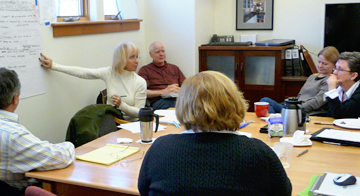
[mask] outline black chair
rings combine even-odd
[[[24,195],[25,190],[20,190],[16,188],[11,186],[5,182],[4,181],[0,181],[0,195],[3,196],[19,196]]]
[[[106,104],[107,102],[107,89],[103,89],[105,90],[100,91],[99,95],[98,95],[96,100],[96,104]]]

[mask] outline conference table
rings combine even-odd
[[[125,146],[139,147],[141,151],[123,160],[133,160],[132,162],[118,161],[108,166],[79,160],[76,161],[64,169],[48,171],[35,171],[27,172],[26,176],[40,180],[43,184],[43,188],[58,195],[76,196],[81,195],[105,195],[109,196],[116,195],[139,195],[137,187],[137,181],[142,161],[143,152],[147,151],[151,144],[141,144],[134,142],[140,139],[140,133],[133,133],[124,129],[120,129],[83,145],[75,149],[77,155],[81,155],[89,152],[109,144],[117,144],[117,138],[133,138],[132,144],[121,144]],[[292,155],[290,167],[285,170],[292,183],[293,189],[292,195],[297,195],[308,186],[310,179],[313,175],[322,174],[325,172],[338,173],[351,173],[356,176],[360,176],[360,148],[352,146],[344,146],[329,144],[313,141],[311,146],[294,147]],[[248,112],[245,117],[245,121],[255,121],[238,131],[251,133],[253,138],[257,138],[272,147],[274,143],[279,142],[279,138],[269,138],[267,134],[259,132],[260,128],[267,124],[265,121],[259,118],[252,112]],[[312,116],[306,126],[310,134],[315,132],[322,128],[329,128],[356,131],[360,131],[342,128],[332,125],[323,125],[313,124],[316,122],[331,123],[335,120],[333,118]],[[173,125],[165,125],[168,127],[163,131],[159,131],[153,134],[155,138],[169,134],[178,134],[185,130],[183,127],[177,128]],[[308,152],[301,156],[297,157],[297,155],[308,148]],[[161,167],[161,162],[157,167]]]

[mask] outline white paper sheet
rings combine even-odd
[[[137,122],[122,124],[121,124],[117,127],[121,128],[131,131],[133,133],[139,133],[141,132],[140,127],[140,123],[138,120]],[[160,125],[159,123],[158,130],[159,131],[165,130],[166,126]],[[155,131],[156,125],[154,122],[153,126],[153,130]]]
[[[159,109],[160,110],[155,110],[155,112],[154,113],[159,115],[160,116],[161,116],[175,115],[175,110]]]
[[[317,135],[317,137],[333,139],[342,140],[347,141],[360,142],[360,132],[345,131],[333,129],[325,129],[325,130],[321,132],[321,133]]]

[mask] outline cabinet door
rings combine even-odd
[[[240,90],[244,92],[245,99],[249,100],[249,111],[254,111],[254,102],[260,101],[261,98],[265,97],[269,97],[277,101],[279,101],[281,91],[281,76],[282,72],[281,65],[281,52],[273,51],[243,51],[241,57],[240,65],[239,67],[240,71],[239,82]]]
[[[227,76],[238,85],[238,80],[237,67],[239,59],[238,54],[237,52],[233,51],[201,51],[200,54],[200,72],[203,71],[209,70],[218,71],[226,75]]]

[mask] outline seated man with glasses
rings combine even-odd
[[[167,109],[171,107],[175,107],[176,99],[182,84],[185,79],[185,77],[179,68],[175,65],[166,62],[166,57],[165,46],[160,42],[153,42],[149,48],[149,53],[154,62],[144,66],[139,70],[138,74],[146,80],[147,84],[147,98],[151,106],[155,109]]]
[[[336,63],[336,67],[331,75],[327,80],[328,86],[328,90],[324,95],[328,103],[329,108],[328,115],[338,119],[341,118],[356,118],[360,117],[360,81],[360,52],[344,52],[339,55]]]

